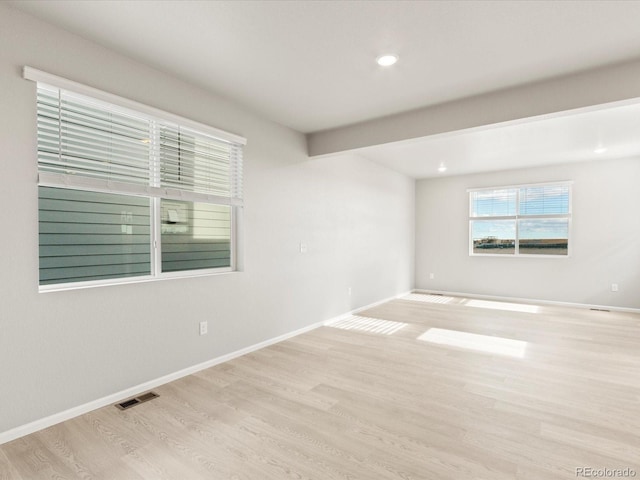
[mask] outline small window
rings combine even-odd
[[[470,209],[469,220],[470,242],[470,255],[489,255],[522,256],[526,255],[567,256],[569,251],[571,208],[571,182],[469,190]]]
[[[244,139],[168,114],[166,118],[40,81],[38,77],[57,78],[40,72],[25,69],[25,77],[37,81],[37,119],[39,222],[40,291],[230,271],[235,270],[237,250],[236,231],[242,205],[242,149]]]

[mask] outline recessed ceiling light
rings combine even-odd
[[[447,167],[443,164],[445,163],[441,163],[439,167],[438,168],[438,172],[442,173],[446,171],[447,169]]]
[[[607,148],[602,146],[600,146],[595,149],[594,148],[594,153],[599,154],[603,153],[607,151]]]
[[[379,66],[390,66],[395,64],[398,60],[398,56],[394,54],[386,54],[379,56],[376,60]]]

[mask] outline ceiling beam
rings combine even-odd
[[[344,152],[364,147],[417,138],[554,113],[640,97],[640,59],[528,84],[431,106],[338,128],[307,134],[307,145],[309,156],[314,157]]]

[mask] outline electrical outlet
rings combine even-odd
[[[208,322],[206,321],[201,321],[199,324],[199,329],[200,335],[206,335],[208,332]]]
[[[307,253],[308,249],[307,244],[305,243],[300,243],[300,253]]]
[[[434,273],[430,273],[429,275],[429,279],[433,280],[435,278],[435,274]]]
[[[348,289],[348,295],[351,296],[352,294],[352,289],[350,286]]]
[[[618,284],[614,283],[612,283],[611,286],[611,291],[614,292],[618,292]]]

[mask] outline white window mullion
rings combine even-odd
[[[515,231],[515,241],[514,246],[515,248],[514,255],[519,255],[519,251],[520,235],[519,228],[520,208],[520,196],[523,189],[517,189],[516,200],[516,208]]]
[[[154,196],[151,200],[151,215],[152,231],[151,240],[152,256],[151,254],[152,262],[152,266],[151,271],[153,276],[157,277],[161,274],[162,266],[161,260],[162,258],[161,231],[161,215],[160,198]]]
[[[160,199],[154,195],[150,202],[152,225],[151,245],[152,256],[151,254],[152,263],[151,270],[154,277],[160,276],[161,270],[161,216]],[[160,179],[161,175],[160,154],[160,138],[158,122],[152,119],[149,123],[149,166],[150,170],[149,174],[150,184],[151,187],[159,187],[161,182]]]
[[[158,123],[154,120],[149,121],[149,151],[150,185],[153,187],[160,187],[160,141]]]

